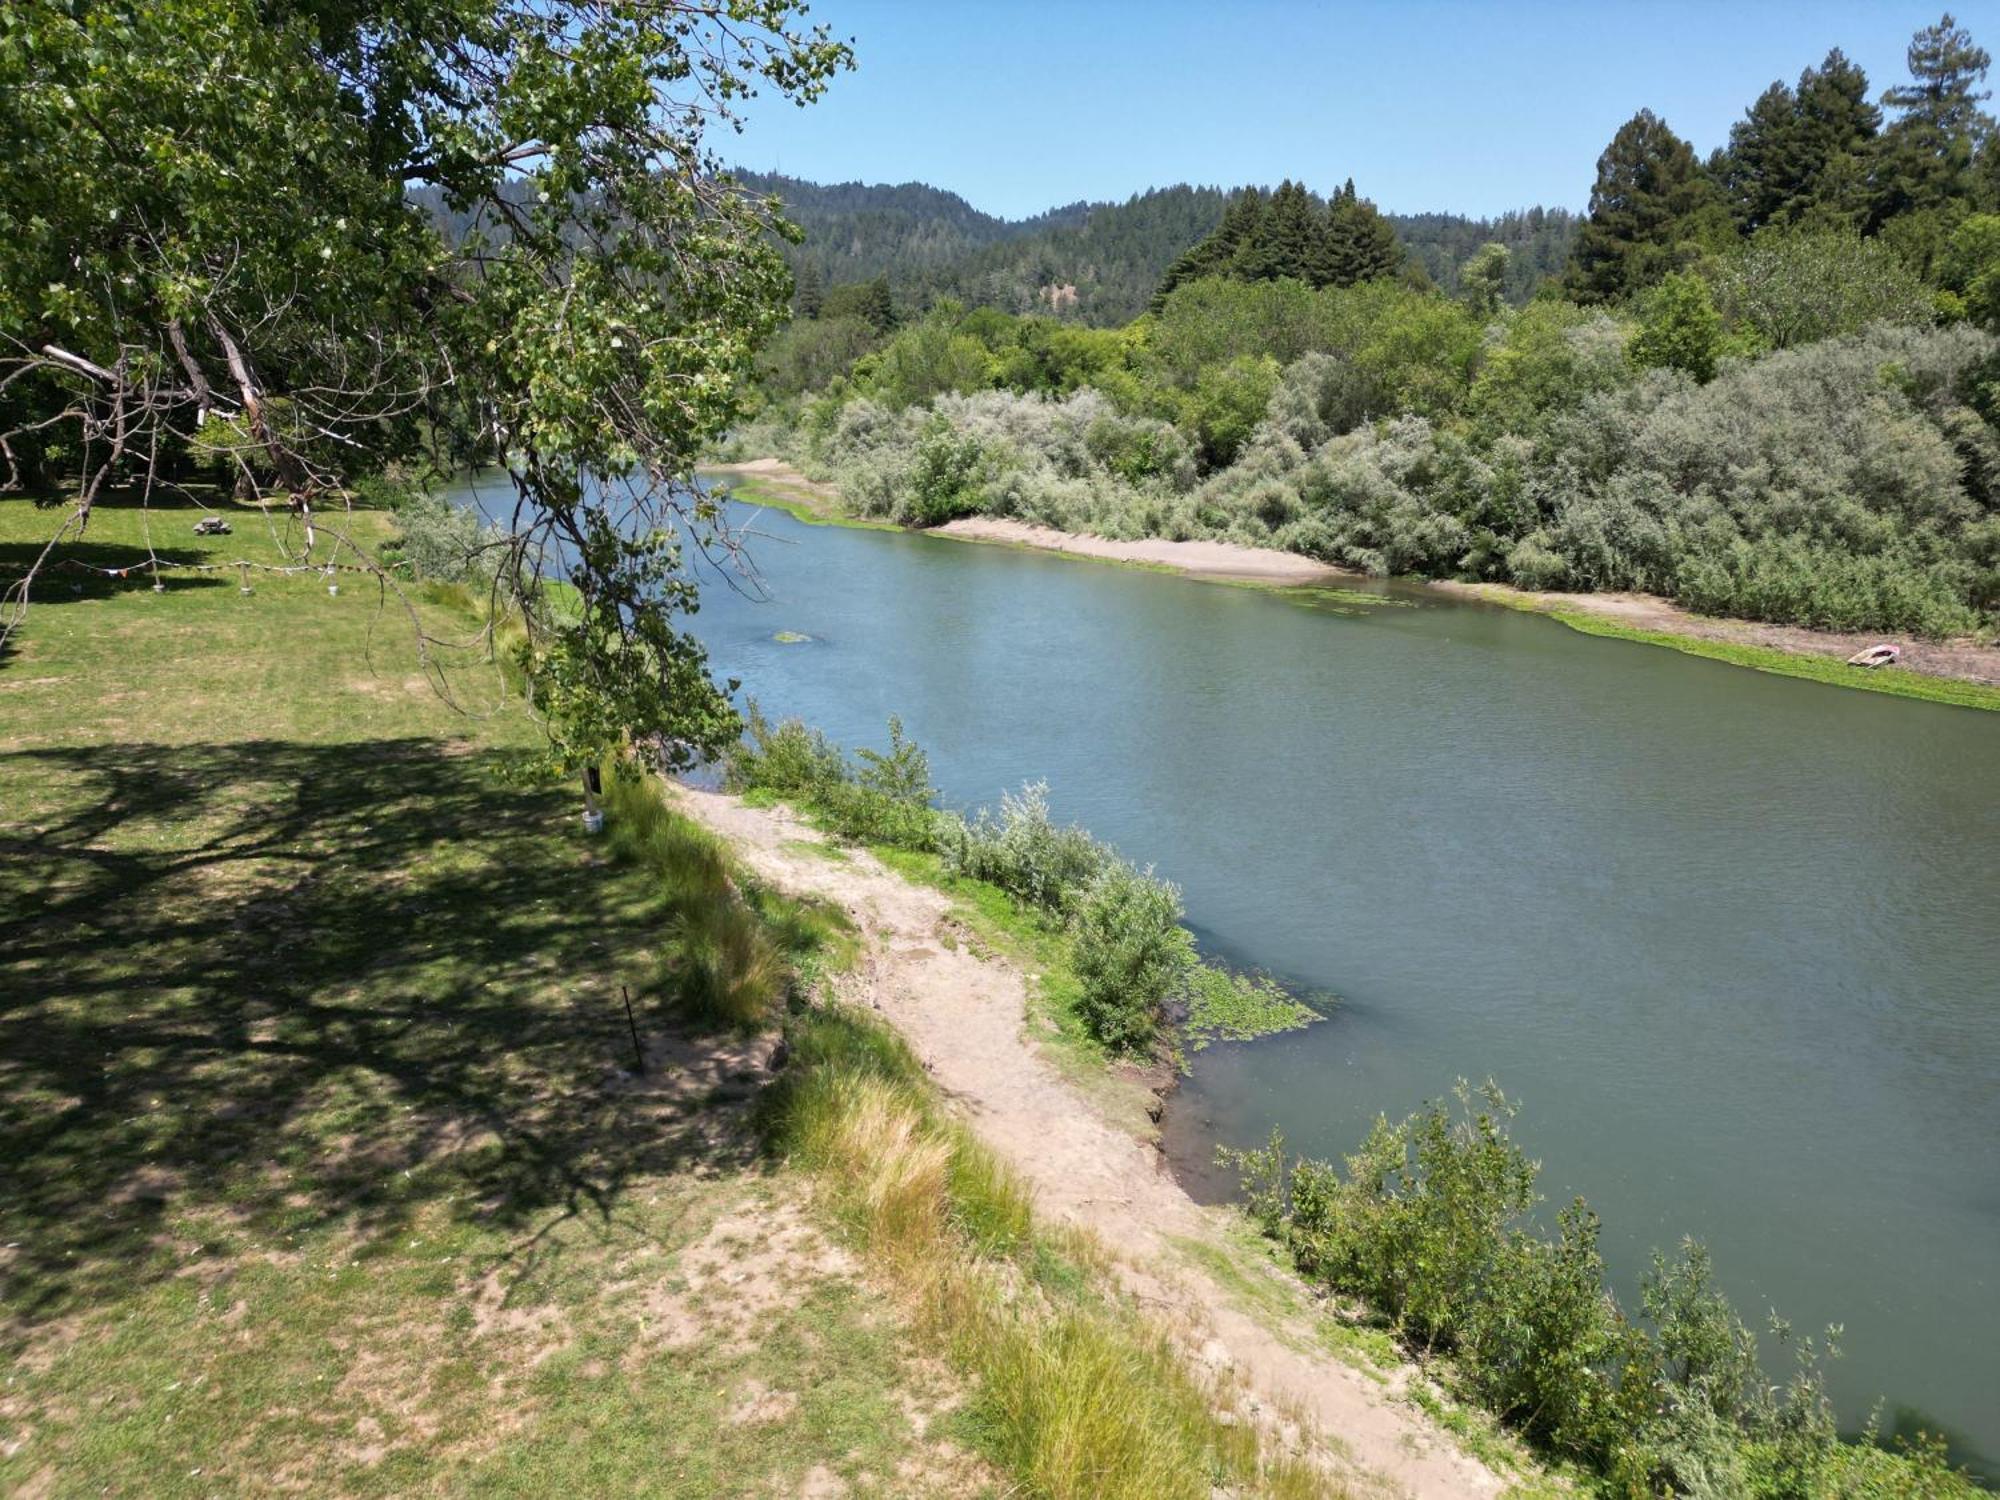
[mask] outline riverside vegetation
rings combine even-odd
[[[1580,1199],[1557,1214],[1552,1237],[1538,1214],[1537,1167],[1507,1135],[1511,1106],[1496,1092],[1460,1089],[1457,1106],[1432,1105],[1398,1124],[1382,1120],[1346,1166],[1288,1158],[1281,1140],[1237,1156],[1252,1217],[1310,1280],[1369,1309],[1458,1396],[1488,1410],[1585,1485],[1611,1495],[1752,1496],[1777,1500],[1978,1494],[1933,1438],[1889,1448],[1841,1439],[1819,1374],[1837,1339],[1801,1339],[1773,1318],[1772,1345],[1793,1367],[1781,1386],[1767,1380],[1757,1340],[1713,1283],[1707,1251],[1691,1241],[1644,1280],[1639,1317],[1629,1316],[1606,1286],[1595,1215]],[[1253,1037],[1313,1016],[1269,981],[1226,974],[1199,961],[1174,886],[1134,867],[1083,829],[1054,822],[1044,787],[1031,785],[970,817],[938,807],[926,756],[892,719],[885,749],[846,752],[798,720],[771,722],[752,704],[745,737],[725,762],[729,786],[751,798],[791,800],[837,836],[873,848],[904,875],[946,885],[1025,938],[1048,1016],[1098,1058],[1139,1053],[1176,1038]],[[476,546],[476,529],[460,513],[458,547]]]
[[[1815,1342],[1772,1318],[1773,1341],[1795,1364],[1782,1386],[1766,1380],[1757,1339],[1713,1284],[1707,1251],[1690,1240],[1671,1262],[1659,1256],[1642,1292],[1643,1320],[1628,1317],[1606,1286],[1596,1216],[1580,1198],[1559,1213],[1553,1238],[1536,1218],[1538,1170],[1506,1132],[1512,1108],[1493,1085],[1476,1094],[1461,1083],[1455,1107],[1436,1103],[1396,1125],[1383,1118],[1345,1168],[1288,1156],[1278,1136],[1262,1151],[1222,1154],[1242,1170],[1249,1213],[1308,1278],[1369,1308],[1458,1395],[1487,1410],[1586,1485],[1608,1495],[1824,1500],[1840,1497],[1969,1497],[1981,1491],[1928,1436],[1890,1448],[1842,1440],[1820,1376],[1821,1361],[1837,1355],[1837,1329]],[[1031,786],[972,819],[935,808],[925,758],[892,721],[888,751],[861,750],[854,759],[796,720],[774,725],[752,710],[749,736],[728,762],[730,785],[751,795],[782,796],[816,815],[832,833],[888,851],[913,851],[927,860],[905,872],[994,887],[1055,927],[1060,941],[1039,954],[1045,987],[1111,1052],[1147,1045],[1179,1004],[1196,1026],[1250,997],[1252,1017],[1237,1035],[1253,1036],[1284,1020],[1285,996],[1203,968],[1193,953],[1174,887],[1131,867],[1081,829],[1053,824],[1043,788]]]
[[[982,513],[1114,536],[1209,537],[1287,549],[1364,571],[1506,582],[1530,589],[1647,590],[1707,613],[1841,630],[1990,635],[2000,603],[2000,440],[1994,425],[2000,348],[2000,148],[1979,105],[1988,56],[1948,17],[1911,44],[1912,83],[1889,92],[1897,117],[1884,125],[1859,71],[1836,51],[1792,87],[1776,84],[1706,166],[1663,122],[1642,111],[1607,148],[1566,276],[1517,309],[1503,300],[1506,248],[1480,251],[1448,296],[1409,271],[1388,222],[1345,187],[1324,205],[1293,184],[1236,196],[1216,229],[1172,266],[1149,313],[1113,329],[944,300],[902,314],[883,301],[865,315],[834,298],[778,336],[763,356],[764,411],[731,439],[735,456],[780,455],[835,485],[852,511],[922,526]]]
[[[927,758],[892,719],[887,752],[862,748],[852,760],[822,734],[793,719],[773,724],[752,704],[746,737],[727,760],[727,780],[734,790],[795,800],[844,838],[917,856],[924,864],[903,869],[994,889],[1056,943],[1043,955],[1059,1024],[1067,1022],[1109,1053],[1146,1054],[1159,1043],[1201,1046],[1216,1038],[1246,1039],[1309,1024],[1317,1014],[1265,977],[1230,973],[1202,960],[1186,927],[1178,888],[1127,862],[1080,827],[1059,825],[1051,817],[1045,785],[1031,784],[1003,797],[997,814],[984,809],[972,818],[936,807]]]
[[[1553,1232],[1534,1216],[1538,1168],[1507,1135],[1511,1105],[1492,1084],[1476,1093],[1461,1082],[1454,1102],[1433,1103],[1399,1123],[1382,1118],[1344,1167],[1311,1159],[1290,1160],[1278,1135],[1262,1150],[1224,1154],[1242,1170],[1250,1212],[1308,1277],[1378,1309],[1412,1352],[1448,1371],[1447,1382],[1553,1456],[1574,1463],[1607,1494],[1810,1500],[1814,1497],[1975,1496],[1979,1487],[1947,1462],[1943,1440],[1924,1438],[1892,1449],[1840,1440],[1819,1364],[1836,1353],[1837,1328],[1816,1344],[1772,1316],[1773,1341],[1794,1359],[1789,1378],[1774,1386],[1760,1361],[1758,1340],[1714,1285],[1706,1249],[1688,1240],[1671,1261],[1657,1252],[1641,1291],[1641,1318],[1629,1317],[1605,1286],[1597,1217],[1580,1197],[1557,1214]]]

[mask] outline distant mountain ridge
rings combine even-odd
[[[1182,184],[1140,192],[1122,202],[1074,202],[1023,220],[1006,220],[976,209],[958,194],[926,184],[820,184],[779,174],[739,170],[736,177],[751,190],[776,196],[805,235],[804,245],[784,249],[796,271],[810,264],[823,285],[888,278],[899,307],[916,308],[944,296],[1015,312],[1044,311],[1096,325],[1120,324],[1140,314],[1175,258],[1214,229],[1236,189]],[[1512,252],[1506,290],[1511,301],[1525,301],[1544,277],[1562,271],[1579,216],[1568,210],[1535,207],[1486,220],[1445,213],[1386,215],[1415,264],[1446,290],[1455,289],[1459,267],[1487,241],[1503,242]]]

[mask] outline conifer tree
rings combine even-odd
[[[1689,146],[1650,110],[1643,109],[1619,130],[1599,160],[1588,217],[1578,231],[1566,284],[1572,296],[1585,303],[1617,300],[1651,285],[1698,254],[1704,243],[1729,238],[1726,210]]]
[[[1856,228],[1865,211],[1868,163],[1880,132],[1881,112],[1868,98],[1868,82],[1865,72],[1834,47],[1818,67],[1804,70],[1797,86],[1800,170],[1792,195],[1783,208],[1779,222],[1796,223],[1810,219],[1822,227]]]
[[[1403,263],[1404,255],[1393,226],[1379,213],[1372,201],[1359,198],[1351,177],[1329,204],[1327,223],[1328,262],[1328,285],[1351,286],[1395,275]]]
[[[1731,129],[1729,144],[1715,164],[1715,177],[1729,201],[1732,218],[1741,232],[1749,233],[1782,219],[1807,170],[1804,158],[1799,99],[1783,82],[1773,82]]]
[[[1872,228],[1900,215],[1934,213],[1972,198],[1972,168],[1979,149],[1993,129],[1993,121],[1979,106],[1991,93],[1981,88],[1991,57],[1948,12],[1938,24],[1916,32],[1907,53],[1911,82],[1886,90],[1882,102],[1902,113],[1882,135],[1873,175]]]
[[[1316,286],[1326,285],[1332,263],[1327,225],[1303,185],[1286,180],[1271,199],[1262,235],[1256,245],[1254,265],[1245,269],[1245,280],[1297,278]]]
[[[1262,234],[1266,207],[1262,191],[1251,187],[1233,197],[1215,230],[1185,252],[1170,266],[1150,305],[1156,312],[1177,286],[1204,278],[1235,275],[1243,248],[1256,242]]]
[[[825,287],[817,262],[807,259],[800,265],[795,278],[794,307],[796,316],[803,320],[819,317],[824,301]]]
[[[1710,173],[1725,196],[1737,229],[1747,234],[1772,225],[1791,226],[1811,218],[1819,227],[1851,227],[1862,210],[1869,152],[1880,126],[1880,111],[1867,100],[1867,76],[1836,47],[1817,68],[1803,70],[1795,90],[1775,81],[1732,128],[1729,145],[1712,163]]]

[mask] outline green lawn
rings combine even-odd
[[[574,795],[516,781],[531,728],[471,652],[422,662],[404,608],[363,579],[253,575],[245,596],[233,572],[115,582],[58,573],[0,668],[0,1314],[0,1492],[25,1494],[446,1493],[792,1494],[837,1481],[882,1494],[979,1492],[990,1476],[957,1440],[951,1382],[914,1353],[899,1316],[813,1216],[803,1182],[760,1161],[748,1117],[768,1043],[689,1036],[665,1012],[659,883],[580,835]],[[278,557],[261,517],[237,514],[233,537],[190,536],[198,512],[104,508],[75,556],[122,567],[145,532],[186,560]],[[0,499],[0,575],[14,575],[56,516]],[[656,1066],[634,1081],[620,987],[629,986]],[[425,604],[424,626],[444,642],[472,636],[470,617]],[[387,535],[388,518],[363,512],[350,525],[364,545]]]

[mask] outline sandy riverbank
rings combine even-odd
[[[1068,532],[1010,519],[973,515],[933,528],[931,534],[962,540],[1013,545],[1114,562],[1168,569],[1195,576],[1283,585],[1325,583],[1346,575],[1340,570],[1296,554],[1215,541],[1175,541],[1159,538],[1126,541]],[[814,481],[780,460],[766,458],[731,464],[703,465],[703,473],[748,480],[752,492],[745,498],[769,500],[827,521],[844,519],[837,492],[830,486]]]
[[[1830,632],[1803,627],[1698,615],[1655,595],[1622,592],[1586,593],[1521,590],[1504,585],[1440,580],[1427,586],[1455,595],[1557,614],[1574,613],[1591,616],[1628,629],[1841,660],[1885,640],[1902,646],[1900,665],[1918,673],[1991,686],[2000,686],[2000,645],[1964,640],[1930,641],[1908,636]]]
[[[1503,1482],[1401,1394],[1421,1375],[1410,1368],[1361,1368],[1330,1352],[1314,1325],[1329,1316],[1294,1276],[1253,1258],[1241,1272],[1269,1289],[1249,1304],[1189,1247],[1227,1256],[1229,1213],[1196,1205],[1166,1170],[1159,1151],[1110,1119],[1043,1056],[1030,1033],[1027,973],[1003,956],[979,952],[944,893],[903,880],[864,851],[845,849],[837,860],[817,851],[824,835],[783,808],[754,808],[730,796],[674,787],[680,808],[723,837],[756,874],[784,891],[839,902],[861,929],[865,950],[843,998],[877,1011],[901,1032],[977,1134],[1030,1183],[1040,1212],[1092,1231],[1117,1253],[1120,1276],[1139,1302],[1195,1329],[1189,1356],[1247,1387],[1257,1405],[1316,1430],[1326,1458],[1360,1494],[1441,1497],[1496,1497]]]
[[[1795,626],[1700,616],[1657,596],[1633,593],[1536,592],[1500,584],[1429,581],[1424,586],[1460,597],[1570,617],[1585,616],[1625,631],[1838,661],[1885,640],[1903,648],[1899,665],[1917,674],[2000,689],[2000,645],[1967,640],[1929,641],[1907,636],[1830,632]],[[965,517],[935,529],[935,534],[966,540],[1017,545],[1103,560],[1163,567],[1195,576],[1284,585],[1324,584],[1358,575],[1292,553],[1216,541],[1113,540],[994,517]],[[764,458],[741,463],[705,466],[703,472],[743,478],[779,502],[831,521],[843,516],[837,492],[779,459]],[[1864,680],[1858,667],[1854,687],[1881,686]]]
[[[1167,568],[1197,576],[1287,585],[1326,583],[1350,574],[1296,554],[1214,541],[1178,541],[1156,538],[1127,541],[1065,532],[1010,519],[978,516],[958,519],[934,529],[937,534],[965,540],[1011,544],[1101,560]]]

